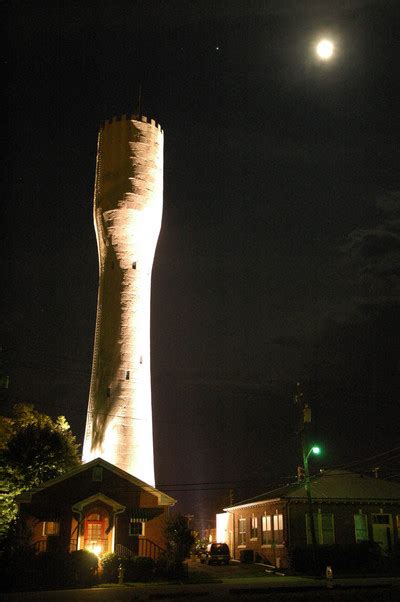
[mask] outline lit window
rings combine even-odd
[[[257,517],[253,515],[250,519],[250,538],[253,539],[257,539],[258,537],[258,519]]]
[[[239,541],[239,545],[245,545],[246,541],[246,519],[244,518],[239,518],[238,523]]]
[[[42,532],[43,536],[52,536],[59,535],[59,522],[55,521],[46,521],[44,522],[43,523],[43,530]]]
[[[274,515],[273,516],[273,531],[274,529],[273,539],[275,543],[282,543],[283,541],[283,514],[276,514]]]
[[[314,526],[315,530],[316,540],[318,544],[335,544],[334,523],[334,517],[332,513],[323,513],[319,512],[317,513],[313,513],[314,521]],[[306,515],[306,522],[307,544],[312,544],[311,527],[308,512]]]
[[[262,516],[262,542],[261,540],[262,545],[266,545],[271,544],[273,539],[272,534],[272,525],[271,516],[269,515],[266,515]]]
[[[103,468],[100,466],[94,466],[92,470],[92,481],[94,481],[101,482],[103,477]]]
[[[129,524],[129,535],[132,536],[140,536],[144,535],[144,522],[132,521]]]

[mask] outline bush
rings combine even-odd
[[[97,582],[97,571],[98,561],[97,556],[85,550],[69,553],[65,551],[57,550],[46,551],[36,555],[31,547],[15,548],[11,553],[5,553],[2,557],[2,569],[3,573],[2,586],[5,591],[16,590],[40,590],[70,587],[87,587],[93,585]]]
[[[155,577],[159,579],[176,580],[184,580],[187,576],[187,565],[178,560],[172,555],[167,552],[163,553],[165,554],[160,555],[155,564]]]
[[[368,571],[373,571],[378,569],[381,562],[381,555],[379,547],[369,542],[362,542],[355,544],[345,544],[323,545],[317,547],[317,571],[321,574],[325,574],[326,566],[331,565],[335,574],[336,571],[346,573]],[[291,565],[291,569],[299,572],[310,573],[314,573],[313,549],[311,546],[294,548],[290,551]]]
[[[22,590],[31,589],[38,587],[40,583],[40,577],[36,565],[36,556],[32,548],[24,546],[19,546],[12,549],[8,549],[4,551],[1,557],[2,581],[2,591]]]
[[[40,589],[52,589],[60,587],[66,587],[70,585],[72,580],[72,577],[70,561],[70,556],[68,552],[60,551],[46,551],[37,555],[35,559],[34,566],[36,570],[36,578],[38,579],[38,583],[33,585]]]
[[[141,556],[137,556],[129,559],[124,559],[123,563],[123,567],[125,571],[124,577],[124,581],[143,581],[145,582],[151,580],[154,574],[155,564],[153,560],[149,557]]]
[[[94,585],[98,579],[98,559],[95,554],[86,550],[79,550],[71,553],[69,556],[69,562],[71,573],[72,581],[71,585],[75,587],[88,587]]]
[[[111,552],[103,555],[101,559],[101,566],[102,570],[101,581],[104,582],[111,582],[115,583],[118,582],[118,578],[119,566],[123,563],[123,559],[116,553]]]

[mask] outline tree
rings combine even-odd
[[[194,542],[194,538],[191,531],[188,526],[188,521],[186,517],[180,514],[172,514],[167,517],[165,531],[166,540],[167,544],[166,551],[167,560],[171,566],[175,567],[175,571],[179,573],[179,568],[183,562],[190,554],[191,548]]]
[[[12,417],[0,417],[0,539],[4,538],[15,520],[17,512],[15,501],[16,496],[24,491],[38,486],[42,483],[66,472],[80,463],[79,447],[64,416],[59,416],[55,421],[50,417],[35,410],[33,404],[15,404]]]

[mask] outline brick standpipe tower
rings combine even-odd
[[[151,485],[155,486],[153,448],[150,365],[150,299],[152,266],[162,218],[163,177],[163,133],[160,126],[144,117],[123,117],[106,123],[99,131],[94,202],[94,222],[98,245],[99,267],[99,287],[92,373],[83,454],[84,462],[100,457]]]

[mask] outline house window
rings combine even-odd
[[[272,543],[272,523],[271,516],[269,515],[266,515],[262,516],[262,542],[261,540],[262,545],[267,545]]]
[[[373,524],[389,525],[390,524],[389,515],[387,514],[373,514],[372,516],[372,520]]]
[[[273,516],[273,528],[274,532],[273,537],[274,542],[278,544],[283,542],[283,514],[276,514],[274,515]]]
[[[60,525],[58,521],[44,521],[43,524],[42,536],[52,536],[59,535],[59,529]]]
[[[239,545],[245,545],[246,543],[246,519],[244,518],[239,518],[238,523],[239,541]]]
[[[129,535],[132,536],[140,536],[144,535],[144,522],[136,521],[131,521],[129,524]]]
[[[257,517],[253,515],[250,519],[250,538],[253,539],[257,539],[258,537],[258,519]]]
[[[92,481],[101,482],[103,477],[103,468],[100,466],[94,466],[92,470]]]
[[[323,513],[319,512],[317,513],[313,513],[314,521],[314,526],[315,530],[316,540],[318,544],[331,544],[335,543],[334,528],[334,517],[332,513]],[[306,517],[306,522],[307,544],[312,544],[311,527],[309,518],[309,514],[307,512]]]
[[[127,380],[131,379],[130,378],[130,371],[128,371],[130,370],[126,371],[125,378]]]
[[[136,261],[135,261],[133,262],[132,263],[132,269],[135,269],[136,271],[136,264],[137,266]]]
[[[369,540],[368,531],[368,526],[367,515],[359,513],[354,515],[355,534],[355,538],[356,542],[367,541]]]

